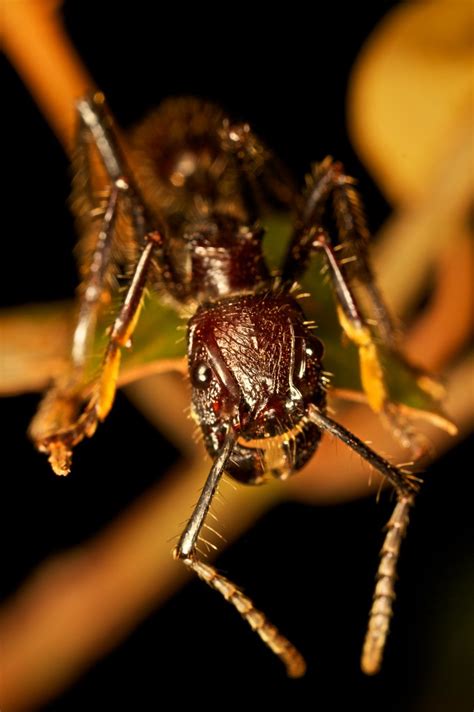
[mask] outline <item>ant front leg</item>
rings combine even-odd
[[[148,276],[150,272],[154,255],[162,247],[163,239],[160,233],[153,232],[145,235],[145,245],[138,261],[122,307],[111,329],[108,344],[100,371],[93,382],[87,388],[87,403],[78,416],[77,411],[84,402],[86,397],[84,391],[79,393],[71,386],[62,392],[54,389],[47,394],[30,427],[30,435],[39,450],[48,454],[51,465],[56,474],[65,474],[69,473],[73,447],[86,437],[92,436],[99,422],[104,420],[111,408],[115,395],[120,362],[121,348],[128,346],[139,316]]]
[[[290,677],[299,677],[304,674],[306,667],[305,662],[298,650],[269,622],[264,614],[256,609],[252,601],[233,583],[228,579],[220,574],[215,568],[203,562],[197,555],[197,543],[214,495],[236,442],[237,436],[236,432],[230,427],[223,445],[212,467],[195,509],[173,553],[175,558],[179,559],[199,577],[231,603],[270,649],[280,658],[287,668],[287,672]]]
[[[395,596],[396,569],[402,540],[407,530],[410,509],[413,505],[419,481],[415,476],[391,464],[379,455],[348,430],[321,412],[315,406],[309,406],[308,418],[321,429],[337,437],[350,447],[391,482],[397,493],[397,503],[386,527],[387,531],[380,555],[380,561],[376,577],[376,583],[361,660],[362,670],[367,674],[376,674],[380,669],[385,645],[393,612],[393,603]]]

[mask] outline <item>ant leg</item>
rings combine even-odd
[[[331,240],[332,246],[338,254],[338,261],[348,281],[357,280],[365,287],[370,288],[374,309],[380,324],[381,335],[386,343],[394,342],[396,330],[391,316],[385,305],[375,282],[369,259],[369,248],[370,234],[366,224],[362,202],[355,187],[355,179],[345,174],[342,163],[333,160],[331,156],[327,156],[322,162],[313,165],[311,173],[307,177],[303,201],[282,271],[284,280],[288,281],[298,279],[306,269],[312,252],[311,237],[308,229],[319,226],[325,226],[328,215],[328,202],[330,198],[334,208],[337,227],[337,238]]]
[[[366,222],[361,199],[354,185],[354,179],[340,172],[336,181],[332,195],[332,199],[338,232],[338,257],[348,280],[355,281],[362,286],[369,300],[371,311],[375,321],[377,330],[383,342],[392,348],[397,346],[399,338],[399,329],[388,309],[379,290],[370,262],[369,249],[370,235]]]
[[[82,286],[78,316],[72,339],[71,364],[68,370],[58,376],[43,398],[29,428],[29,434],[38,448],[49,453],[49,458],[54,471],[58,474],[64,474],[69,471],[71,450],[59,442],[48,439],[55,433],[70,429],[73,423],[78,420],[81,408],[86,398],[84,391],[86,386],[85,370],[86,366],[86,358],[91,348],[93,336],[95,331],[98,313],[106,289],[104,283],[108,267],[117,209],[118,192],[115,187],[110,193],[92,258],[88,276]]]
[[[76,171],[75,181],[81,184],[73,192],[72,200],[73,208],[76,201],[80,204],[86,194],[89,203],[85,206],[85,212],[90,213],[94,205],[94,181],[100,180],[100,175],[94,176],[94,172],[100,174],[100,169],[93,157],[86,160],[87,148],[86,133],[97,153],[108,184],[114,186],[124,195],[128,198],[131,217],[135,238],[140,242],[145,238],[147,218],[145,204],[121,150],[119,138],[114,129],[114,120],[106,104],[104,95],[99,91],[91,95],[85,96],[78,101],[76,106],[80,121],[79,148],[79,156],[73,155],[73,167]],[[163,230],[161,224],[158,229]]]
[[[86,435],[93,435],[98,418],[104,419],[108,411],[105,384],[111,374],[111,364],[118,362],[109,345],[102,375],[91,383],[87,371],[93,347],[99,313],[111,302],[117,274],[137,260],[136,254],[140,245],[145,256],[150,249],[150,237],[145,239],[146,216],[144,206],[131,178],[114,131],[112,118],[106,107],[103,94],[97,93],[90,97],[83,98],[77,102],[79,121],[77,142],[72,161],[74,174],[71,202],[81,233],[77,253],[82,282],[78,292],[78,314],[72,342],[71,365],[65,373],[60,374],[44,397],[30,426],[29,433],[38,448],[48,453],[53,470],[58,474],[69,473],[72,448]],[[166,273],[167,262],[161,249],[157,259]],[[115,390],[116,373],[109,388],[110,404]],[[97,383],[101,383],[101,396],[97,392]]]
[[[330,275],[337,302],[337,310],[339,321],[345,333],[358,348],[359,352],[362,385],[367,395],[370,406],[377,412],[381,411],[388,401],[388,397],[378,350],[371,332],[362,314],[353,290],[342,269],[335,251],[326,232],[322,229],[309,229],[311,249],[316,250],[322,250],[329,267]]]
[[[84,369],[86,357],[90,349],[92,338],[95,330],[98,313],[101,303],[106,295],[106,285],[107,273],[110,268],[110,256],[117,214],[119,190],[114,186],[110,193],[95,247],[89,267],[89,273],[81,286],[78,320],[74,331],[71,356],[74,368]]]
[[[323,225],[326,212],[328,199],[332,192],[342,169],[341,164],[333,162],[332,158],[328,156],[321,163],[313,165],[311,174],[306,177],[306,189],[303,196],[303,201],[296,222],[295,228],[282,269],[282,277],[285,282],[293,282],[299,279],[306,270],[313,250],[309,228],[316,225]]]
[[[382,661],[385,644],[389,631],[390,621],[393,614],[393,602],[395,598],[394,586],[396,577],[396,568],[400,550],[401,542],[406,533],[409,520],[409,511],[413,504],[413,498],[398,495],[398,501],[386,526],[387,531],[380,554],[380,560],[376,576],[376,582],[368,624],[361,657],[361,667],[363,672],[369,675],[375,674],[380,670]]]
[[[318,410],[314,405],[309,405],[308,416],[312,422],[316,424],[319,428],[337,437],[359,454],[364,459],[390,481],[399,496],[409,497],[415,495],[418,489],[418,479],[414,475],[391,464],[348,430],[325,414]]]
[[[78,389],[70,385],[61,391],[62,382],[46,395],[30,427],[30,435],[39,450],[48,454],[51,465],[56,474],[68,474],[70,467],[73,447],[86,437],[92,436],[99,422],[105,419],[113,403],[120,363],[121,348],[129,346],[130,340],[138,319],[143,301],[144,292],[155,251],[163,246],[161,233],[153,232],[145,235],[145,244],[139,259],[120,311],[113,324],[101,368],[93,382],[86,388]]]
[[[343,267],[348,279],[360,285],[367,300],[367,306],[373,318],[375,329],[383,343],[390,348],[412,373],[420,388],[436,400],[442,400],[446,391],[436,378],[419,367],[408,362],[400,351],[400,328],[387,306],[380,291],[371,266],[369,252],[370,234],[366,224],[362,202],[351,178],[341,174],[332,194],[332,198],[338,231],[339,244],[337,248],[339,262]]]
[[[73,157],[73,167],[75,172],[71,202],[82,232],[78,253],[81,271],[85,276],[81,289],[79,322],[76,329],[73,350],[73,360],[85,359],[87,336],[92,337],[101,302],[110,302],[111,285],[117,274],[136,262],[138,248],[144,246],[146,233],[151,231],[151,223],[145,204],[120,147],[120,140],[114,129],[114,120],[107,107],[103,93],[98,92],[78,100],[77,107],[80,123],[77,149]],[[167,288],[171,288],[176,279],[174,268],[164,251],[160,249],[159,259],[161,276]],[[167,229],[155,213],[152,223],[153,230],[165,234]],[[99,216],[104,220],[97,238],[94,222]],[[111,204],[115,208],[111,219],[109,215]],[[105,210],[103,198],[104,192],[108,201]],[[92,249],[87,243],[92,238]]]
[[[307,186],[304,196],[304,201],[283,269],[284,280],[295,279],[303,273],[307,266],[312,250],[310,228],[324,225],[328,210],[328,200],[331,199],[334,209],[337,227],[337,240],[331,239],[331,243],[337,255],[340,268],[349,282],[357,281],[367,292],[380,336],[387,345],[395,346],[398,336],[394,321],[381,296],[370,264],[369,249],[370,235],[366,222],[361,199],[355,187],[355,179],[344,173],[343,165],[328,156],[320,163],[312,166],[312,172],[307,178]]]
[[[198,558],[196,545],[213,497],[223,474],[227,462],[231,456],[237,437],[232,428],[228,431],[224,444],[214,462],[195,509],[173,553],[175,559],[181,559],[185,565],[196,573],[198,577],[219,593],[236,608],[240,614],[273,652],[278,655],[287,668],[287,672],[290,677],[299,677],[304,674],[306,666],[303,658],[297,650],[267,619],[264,614],[256,609],[252,601],[233,583],[228,579],[220,574],[216,569]]]
[[[403,470],[391,464],[375,452],[348,430],[321,412],[315,406],[309,405],[308,418],[321,429],[337,437],[354,450],[391,482],[397,492],[397,503],[387,526],[387,533],[381,551],[381,556],[376,578],[376,583],[361,660],[362,670],[367,674],[374,674],[379,671],[393,611],[394,589],[396,577],[396,568],[402,540],[406,532],[410,508],[412,507],[418,487],[417,478]]]
[[[426,452],[427,442],[414,428],[412,424],[390,400],[380,357],[380,352],[370,328],[359,306],[349,278],[343,269],[343,265],[326,232],[321,229],[310,229],[312,248],[323,250],[329,269],[331,279],[337,302],[337,311],[340,324],[345,333],[358,348],[362,386],[367,396],[370,407],[385,418],[394,435],[405,448],[410,449],[416,460]]]
[[[370,263],[369,252],[370,235],[365,220],[362,204],[352,178],[344,173],[343,165],[328,157],[321,163],[313,166],[312,174],[308,177],[304,206],[300,213],[282,271],[284,281],[293,281],[301,276],[308,264],[312,252],[316,249],[323,249],[330,271],[332,281],[338,303],[338,314],[341,325],[346,334],[359,348],[362,384],[373,410],[382,414],[396,438],[418,458],[426,451],[426,443],[396,406],[390,402],[378,348],[368,321],[356,299],[354,289],[355,284],[363,288],[374,323],[374,328],[382,347],[392,350],[413,374],[420,387],[438,400],[442,395],[442,388],[432,376],[408,363],[398,349],[398,329],[380,294]],[[337,235],[335,239],[323,230],[327,216],[329,199],[336,213]]]
[[[104,96],[98,92],[92,96],[80,99],[76,105],[79,121],[76,145],[72,158],[72,165],[74,173],[71,206],[78,221],[81,235],[76,252],[82,281],[79,291],[79,315],[73,338],[72,361],[77,374],[84,366],[95,330],[98,314],[102,305],[110,301],[111,286],[121,265],[135,259],[135,244],[143,241],[144,231],[144,210],[135,190],[131,186],[131,180],[112,127],[113,121],[106,108]]]

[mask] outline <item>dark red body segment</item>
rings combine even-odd
[[[191,266],[195,296],[199,301],[219,298],[248,289],[253,285],[267,282],[270,278],[261,250],[262,230],[239,225],[234,219],[226,216],[216,216],[213,222],[194,226],[194,232],[188,234],[187,238],[191,244]]]
[[[325,409],[325,391],[321,376],[322,345],[304,325],[304,314],[295,300],[290,295],[268,290],[255,295],[234,296],[201,306],[189,323],[188,340],[189,369],[193,386],[193,412],[203,431],[206,446],[212,457],[221,449],[228,423],[232,422],[241,434],[226,471],[237,479],[250,483],[263,483],[266,473],[283,479],[302,467],[314,453],[321,436],[320,430],[304,416],[310,402]],[[207,378],[200,384],[199,375],[207,368]]]

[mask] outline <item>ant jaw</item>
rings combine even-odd
[[[246,403],[241,403],[238,408],[238,411],[235,417],[235,421],[233,424],[233,428],[241,434],[245,432],[250,428],[253,421],[253,415]]]
[[[283,398],[278,395],[273,395],[262,403],[257,403],[252,409],[245,402],[239,406],[238,423],[237,429],[242,437],[248,440],[260,440],[283,436],[291,433],[295,426],[302,423],[306,417],[306,410],[302,398]]]

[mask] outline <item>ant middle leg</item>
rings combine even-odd
[[[73,447],[85,437],[93,435],[98,421],[106,417],[114,396],[120,357],[120,348],[126,344],[135,325],[153,253],[158,253],[158,261],[164,265],[166,261],[163,253],[161,232],[146,233],[146,211],[120,150],[118,137],[114,133],[112,118],[107,109],[102,95],[98,93],[78,101],[79,126],[76,149],[72,160],[75,173],[71,203],[82,232],[77,251],[82,282],[78,291],[78,313],[72,340],[71,359],[68,369],[59,375],[45,395],[29,428],[29,433],[37,448],[47,453],[54,471],[59,475],[69,472]],[[112,292],[117,289],[116,275],[134,263],[136,267],[124,304],[113,326],[100,371],[91,378],[89,365],[95,347],[99,315],[112,301]],[[138,260],[135,255],[140,248],[143,252]]]
[[[77,320],[72,338],[71,361],[66,371],[58,375],[44,396],[29,427],[29,434],[38,449],[47,453],[52,467],[56,474],[65,474],[69,472],[73,444],[79,441],[81,431],[85,434],[92,434],[95,427],[89,417],[85,418],[81,413],[84,405],[87,401],[87,358],[92,348],[101,301],[106,293],[104,281],[107,271],[116,216],[118,192],[115,188],[111,190],[93,255],[89,273],[81,287]]]
[[[305,204],[299,216],[283,268],[283,280],[289,281],[299,278],[307,267],[311,255],[318,251],[322,251],[329,269],[331,281],[337,304],[337,312],[340,324],[347,337],[357,346],[359,353],[361,381],[370,406],[386,420],[396,438],[418,458],[426,451],[426,443],[414,429],[411,423],[390,400],[384,371],[381,360],[381,347],[398,352],[398,332],[393,320],[380,294],[371,268],[369,256],[369,232],[366,225],[361,203],[352,178],[344,174],[342,165],[329,158],[315,166],[308,182]],[[329,201],[334,208],[337,227],[335,239],[325,228]],[[368,297],[371,319],[367,318],[355,291],[355,286],[361,286]],[[420,371],[406,364],[418,379]]]
[[[93,380],[85,386],[78,387],[68,375],[47,393],[30,426],[29,433],[38,449],[48,454],[50,463],[55,473],[63,475],[69,473],[73,448],[86,437],[92,436],[99,421],[103,421],[110,411],[115,395],[120,364],[121,349],[128,347],[140,313],[145,289],[155,254],[162,247],[163,239],[160,233],[152,232],[145,235],[145,245],[139,259],[120,311],[114,322],[109,335],[108,343],[100,370]]]

